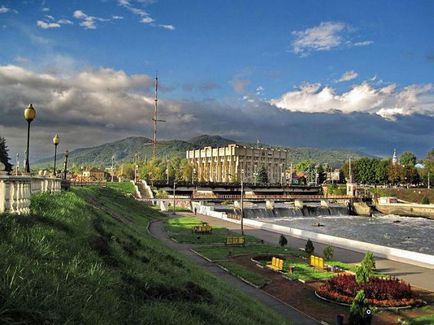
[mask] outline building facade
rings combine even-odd
[[[285,150],[270,148],[258,148],[248,147],[236,144],[231,144],[227,146],[218,148],[206,147],[201,149],[186,151],[186,158],[193,167],[193,176],[194,180],[205,182],[223,182],[227,183],[234,182],[239,182],[241,179],[241,171],[244,170],[243,181],[249,183],[255,183],[257,174],[263,165],[267,171],[269,184],[276,184],[285,182],[285,172],[287,164],[287,151]]]

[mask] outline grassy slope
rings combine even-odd
[[[32,216],[0,216],[0,323],[41,323],[45,322],[64,323],[95,323],[100,324],[137,323],[194,324],[209,323],[216,324],[285,323],[282,318],[198,268],[179,254],[171,251],[147,233],[146,228],[149,220],[161,218],[161,214],[109,188],[79,188],[70,192],[55,195],[45,194],[32,198]]]

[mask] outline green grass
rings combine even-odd
[[[227,269],[233,274],[242,278],[260,287],[264,286],[268,282],[266,278],[258,274],[247,269],[241,265],[231,261],[219,261],[218,264],[219,264]]]
[[[329,279],[335,276],[335,274],[330,272],[325,271],[321,271],[312,267],[305,263],[289,263],[293,268],[293,273],[285,273],[286,276],[294,280],[299,279],[304,281],[325,280]],[[285,263],[285,269],[288,269],[289,264]]]
[[[222,260],[227,259],[228,255],[236,256],[239,255],[255,254],[259,255],[266,254],[280,254],[293,256],[297,257],[306,255],[304,252],[289,248],[282,248],[282,247],[265,244],[258,244],[254,245],[248,245],[244,247],[240,246],[231,246],[233,247],[225,246],[220,247],[212,246],[206,246],[194,248],[199,252],[205,256],[212,260]]]
[[[135,195],[135,190],[134,186],[131,182],[127,181],[128,182],[107,182],[107,187],[111,188],[120,192],[126,195],[128,194]]]
[[[212,233],[208,234],[196,234],[192,232],[192,227],[200,225],[203,223],[198,219],[193,217],[180,217],[167,220],[166,225],[165,223],[166,230],[171,238],[173,238],[179,242],[185,243],[198,244],[207,244],[218,243],[223,244],[227,236],[240,236],[238,233],[232,232],[225,228],[212,226]],[[246,243],[253,242],[257,242],[257,238],[250,236],[246,236]]]
[[[183,256],[171,250],[148,234],[146,230],[149,221],[162,218],[162,214],[110,188],[87,187],[74,189],[68,193],[35,195],[32,199],[31,216],[0,216],[0,323],[75,323],[116,324],[123,323],[160,324],[247,324],[286,323],[280,316],[197,267]]]

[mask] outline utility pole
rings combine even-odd
[[[163,120],[158,120],[157,109],[158,111],[158,77],[156,74],[155,81],[155,93],[154,108],[153,125],[153,155],[154,161],[156,158],[156,154],[157,136],[157,122],[166,122]]]
[[[349,157],[349,182],[352,183],[353,183],[352,176],[351,160],[351,157]]]
[[[113,154],[111,161],[111,180],[112,184],[114,180],[114,160],[115,158]]]
[[[19,153],[17,153],[16,156],[16,176],[18,176],[19,166],[20,163],[19,158]]]
[[[176,179],[174,179],[173,186],[173,215],[177,214],[176,213],[176,204],[175,206],[176,202],[175,198],[176,196]]]

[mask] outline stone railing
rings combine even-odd
[[[30,200],[32,194],[42,192],[61,192],[61,178],[21,176],[0,175],[0,213],[7,213],[26,214],[30,212]]]

